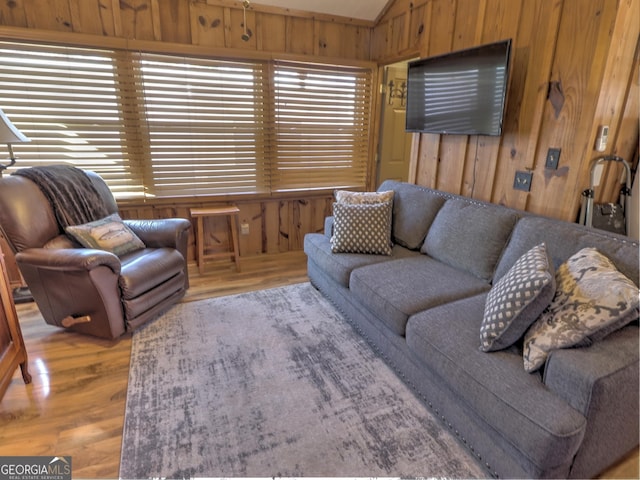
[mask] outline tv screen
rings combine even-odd
[[[511,39],[410,62],[408,66],[406,123],[406,131],[446,134],[481,135],[499,136],[502,132],[502,123],[508,79]]]

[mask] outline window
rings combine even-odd
[[[137,152],[132,150],[133,145],[127,141],[119,80],[114,52],[95,49],[89,50],[72,48],[0,42],[0,107],[17,127],[30,139],[30,143],[13,145],[18,159],[14,168],[64,162],[83,168],[92,169],[104,176],[116,196],[142,195],[144,190],[138,166],[134,160]]]
[[[19,161],[14,168],[63,162],[95,171],[104,177],[117,198],[259,193],[365,186],[369,150],[371,70],[365,68],[278,61],[249,60],[240,61],[169,55],[134,51],[70,47],[0,41],[0,107],[32,143],[13,145]]]
[[[273,171],[274,190],[282,191],[302,189],[348,187],[355,185],[364,185],[369,147],[368,143],[370,83],[368,73],[356,68],[306,64],[287,62],[275,62],[275,82],[276,165]]]
[[[205,61],[149,54],[142,54],[138,60],[144,103],[144,118],[148,131],[149,161],[152,178],[149,183],[155,196],[173,196],[186,194],[253,193],[269,191],[267,171],[269,160],[266,156],[266,140],[263,133],[265,121],[264,65],[256,63]]]

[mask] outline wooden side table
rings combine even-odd
[[[197,218],[196,245],[197,262],[199,271],[202,275],[204,271],[204,266],[205,260],[233,256],[237,271],[240,272],[239,252],[237,223],[237,219],[240,209],[234,205],[227,206],[206,208],[191,208],[190,213],[192,217]],[[229,252],[222,252],[211,254],[205,254],[204,249],[204,217],[214,217],[216,216],[227,216],[228,219],[232,242],[231,246],[232,250]]]

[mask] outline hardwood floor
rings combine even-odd
[[[131,336],[127,335],[118,340],[111,342],[62,331],[44,323],[34,303],[16,305],[27,348],[33,383],[25,386],[18,369],[0,405],[0,456],[13,455],[71,455],[74,478],[118,478],[131,345]],[[241,272],[237,273],[232,263],[208,264],[204,274],[200,276],[194,264],[190,269],[191,287],[183,301],[190,301],[307,281],[305,256],[301,251],[243,259]],[[602,478],[638,478],[638,451],[636,450],[616,466],[602,474]]]
[[[0,405],[0,455],[71,455],[74,478],[118,478],[131,346],[131,336],[127,335],[115,341],[106,341],[68,332],[46,324],[34,303],[16,305],[29,357],[29,366],[33,379],[31,385],[24,385],[18,369]],[[191,287],[183,301],[190,301],[307,281],[306,268],[306,257],[302,251],[243,259],[241,273],[236,273],[233,263],[208,263],[204,274],[200,275],[196,266],[190,266]]]

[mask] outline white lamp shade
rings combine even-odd
[[[5,144],[18,143],[29,142],[30,140],[17,129],[3,112],[0,109],[0,143],[7,143]]]

